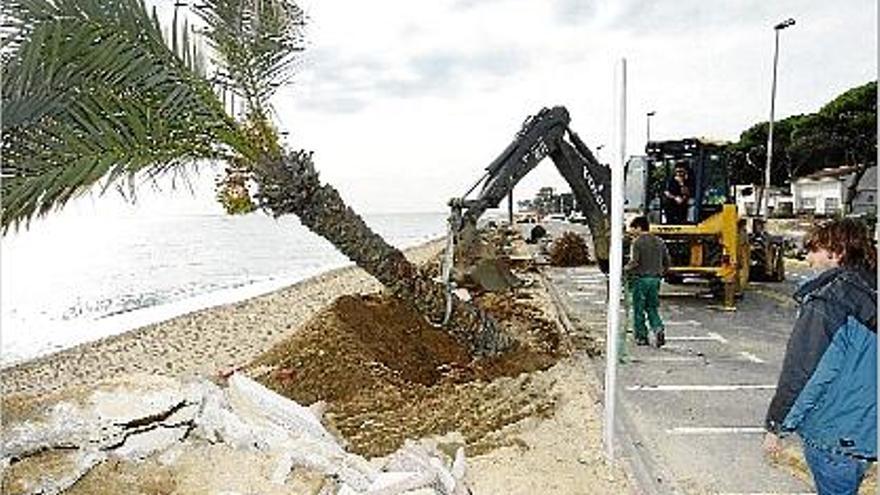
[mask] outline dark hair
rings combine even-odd
[[[630,228],[634,228],[643,231],[648,231],[650,227],[649,221],[646,216],[636,216],[630,223]]]
[[[824,249],[830,253],[840,256],[840,266],[853,267],[860,266],[872,270],[876,268],[876,248],[866,225],[858,220],[845,218],[833,220],[817,225],[810,229],[804,240],[804,247],[809,251]]]

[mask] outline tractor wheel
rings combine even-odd
[[[773,272],[773,280],[777,282],[781,282],[785,280],[785,263],[783,254],[784,253],[780,250],[776,252],[774,267]]]

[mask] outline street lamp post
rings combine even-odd
[[[651,126],[650,128],[651,118],[657,113],[653,110],[646,113],[646,147],[649,142],[650,144],[651,132],[650,133]]]
[[[768,132],[767,153],[765,170],[764,187],[762,191],[762,196],[759,200],[758,207],[760,213],[763,206],[763,217],[766,221],[769,215],[769,191],[771,180],[771,172],[773,149],[773,132],[775,109],[775,102],[777,79],[777,72],[779,45],[779,35],[780,31],[795,24],[795,20],[791,18],[781,22],[774,26],[775,38],[772,79],[770,112]]]

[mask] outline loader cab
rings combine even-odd
[[[731,202],[729,195],[729,181],[725,148],[723,144],[709,143],[696,139],[684,139],[648,143],[642,173],[645,191],[643,208],[652,224],[697,224],[720,212],[724,204]],[[678,174],[681,185],[681,177],[686,177],[684,181],[689,196],[686,207],[677,205],[664,193],[668,190],[682,186],[673,184]]]

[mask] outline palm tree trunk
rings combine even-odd
[[[846,214],[849,214],[853,212],[853,203],[858,193],[859,185],[868,167],[866,162],[863,160],[857,163],[858,168],[854,172],[849,183],[846,187],[843,207]]]
[[[446,306],[446,293],[444,287],[428,278],[397,249],[387,243],[367,226],[360,216],[345,204],[338,192],[331,185],[322,185],[312,163],[311,154],[300,150],[283,157],[281,161],[261,167],[256,179],[261,189],[257,196],[262,208],[277,217],[286,214],[296,214],[307,228],[328,240],[346,256],[384,285],[393,295],[413,305],[420,313],[433,320],[441,320]],[[453,296],[453,314],[445,329],[476,356],[491,356],[511,348],[516,342],[500,329],[490,317],[478,308]]]

